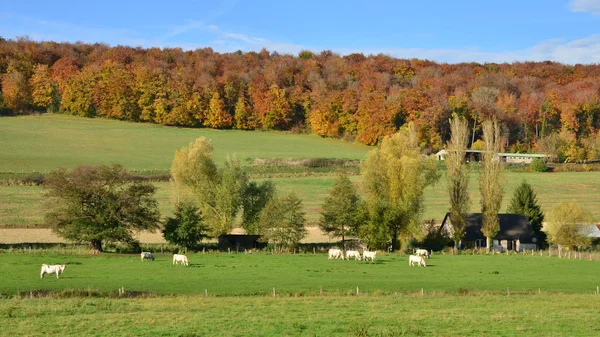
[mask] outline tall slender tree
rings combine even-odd
[[[483,122],[483,134],[485,146],[482,163],[481,164],[479,180],[481,196],[482,215],[483,217],[482,232],[486,237],[486,246],[489,252],[492,245],[493,239],[499,231],[499,226],[498,213],[500,209],[503,196],[502,176],[503,168],[501,163],[497,155],[500,149],[500,128],[498,122],[494,119],[489,119]]]
[[[469,132],[467,121],[461,117],[455,117],[450,121],[451,133],[451,139],[448,143],[445,160],[447,168],[447,179],[450,202],[450,221],[452,225],[455,248],[460,249],[461,240],[465,233],[467,214],[470,208],[470,200],[468,192],[468,185],[469,181],[468,168],[465,162],[465,155],[468,143]]]

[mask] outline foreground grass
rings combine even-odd
[[[296,336],[595,336],[600,335],[599,296],[571,295],[469,296],[431,296],[427,294],[423,297],[396,295],[387,296],[270,298],[266,297],[208,298],[193,296],[135,299],[92,299],[84,298],[61,300],[51,298],[0,300],[0,316],[2,320],[2,334],[8,336],[32,335],[95,336]]]
[[[263,158],[317,158],[321,157],[334,158],[362,159],[368,150],[366,146],[344,142],[340,140],[321,138],[315,135],[303,135],[280,132],[271,132],[227,130],[172,128],[159,125],[134,123],[103,119],[93,119],[51,114],[37,116],[0,117],[0,172],[10,172],[31,171],[46,172],[60,167],[71,168],[78,165],[123,164],[128,170],[169,170],[175,151],[188,144],[202,135],[212,140],[214,147],[214,159],[220,166],[228,154],[235,154],[244,163],[246,159]]]
[[[427,268],[408,267],[408,256],[394,254],[378,256],[376,263],[357,261],[328,260],[326,254],[273,255],[264,253],[246,254],[188,254],[190,267],[172,266],[171,255],[158,255],[156,261],[141,262],[138,255],[69,256],[49,254],[41,252],[25,254],[3,253],[0,257],[0,293],[8,296],[33,291],[63,291],[67,289],[91,289],[101,292],[112,292],[122,287],[129,291],[136,291],[164,295],[202,295],[207,291],[210,296],[260,296],[271,294],[274,287],[280,295],[304,295],[319,294],[322,288],[325,294],[352,294],[358,286],[361,293],[412,293],[422,291],[454,294],[463,293],[484,292],[506,294],[509,287],[510,292],[593,293],[600,284],[600,262],[549,257],[514,255],[435,255],[429,260]],[[44,264],[67,264],[67,269],[59,279],[50,275],[43,279],[39,278],[40,266]]]
[[[562,201],[570,201],[575,200],[593,214],[596,218],[600,220],[600,198],[594,197],[600,194],[600,172],[531,173],[505,172],[504,196],[501,212],[505,212],[514,191],[524,178],[530,183],[538,195],[538,199],[543,211],[547,212],[555,205]],[[40,187],[32,186],[7,186],[0,188],[0,226],[38,227],[43,221],[43,191]],[[287,193],[293,191],[302,199],[308,222],[314,223],[318,221],[322,203],[332,187],[335,175],[315,176],[271,179],[281,193]],[[444,175],[437,185],[427,188],[425,192],[425,209],[424,218],[428,219],[432,218],[440,222],[449,208],[448,198],[445,178]],[[156,196],[159,202],[160,209],[162,216],[171,216],[173,212],[168,193],[168,183],[155,183],[158,188]],[[480,196],[478,188],[477,173],[471,173],[469,191],[471,199],[471,212],[478,212],[480,208],[479,204]],[[359,185],[360,176],[351,176],[352,181]]]

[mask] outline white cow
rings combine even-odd
[[[427,258],[431,257],[428,251],[429,250],[424,249],[416,249],[415,254],[417,256],[423,256]]]
[[[363,251],[363,258],[364,260],[368,260],[370,258],[372,262],[373,262],[376,256],[377,251]]]
[[[426,267],[426,263],[424,258],[422,256],[410,255],[409,258],[409,266],[414,266],[414,262],[415,263],[419,266],[423,266]]]
[[[51,274],[55,273],[57,278],[59,278],[59,275],[65,270],[66,266],[67,265],[52,265],[42,264],[40,277],[43,278],[45,274]]]
[[[357,260],[361,260],[361,257],[360,252],[351,250],[350,250],[346,252],[346,259],[348,260],[352,257],[354,257],[356,261]]]
[[[153,261],[155,260],[155,258],[151,252],[141,252],[141,259],[142,263],[145,259],[149,259]]]
[[[333,248],[328,250],[328,259],[334,259],[332,258],[339,259],[344,259],[344,255],[342,250],[338,249],[333,249]]]
[[[173,257],[173,265],[180,263],[185,265],[188,266],[189,264],[187,257],[184,255],[178,254],[174,254]]]

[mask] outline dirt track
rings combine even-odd
[[[4,244],[25,243],[61,243],[68,242],[52,233],[50,229],[13,228],[5,229],[0,228],[0,243]],[[304,243],[325,242],[329,242],[330,240],[328,236],[322,233],[318,227],[307,227],[308,232],[306,237],[300,242]],[[166,243],[161,233],[158,231],[154,233],[142,232],[135,236],[143,243]],[[245,232],[240,229],[234,229],[231,234],[242,234]]]

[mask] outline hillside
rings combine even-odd
[[[46,172],[61,167],[70,168],[83,164],[94,165],[120,163],[130,170],[168,170],[176,150],[203,136],[212,140],[214,148],[214,159],[217,164],[223,163],[227,154],[235,154],[244,165],[256,158],[336,158],[363,159],[369,147],[333,139],[322,138],[316,135],[296,134],[272,131],[268,132],[254,131],[198,129],[168,127],[160,125],[127,122],[98,118],[92,119],[53,114],[44,114],[37,116],[0,117],[0,172],[10,172],[33,171]]]

